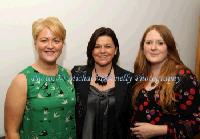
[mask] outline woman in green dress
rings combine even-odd
[[[55,17],[48,17],[45,19],[39,19],[33,23],[32,28],[32,33],[34,41],[35,47],[38,57],[35,63],[25,69],[16,76],[12,82],[8,90],[5,103],[5,130],[7,139],[72,139],[76,138],[74,109],[75,101],[74,88],[71,81],[71,78],[65,68],[62,67],[56,64],[56,62],[62,51],[64,44],[66,33],[66,31],[62,23]]]

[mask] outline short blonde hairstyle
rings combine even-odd
[[[52,32],[55,36],[60,38],[63,42],[64,43],[66,35],[66,28],[65,30],[64,26],[57,17],[48,17],[44,19],[42,18],[37,20],[33,22],[32,27],[32,34],[34,42],[35,43],[40,32],[45,28],[47,28],[52,31]]]

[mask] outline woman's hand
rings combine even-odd
[[[135,127],[134,128],[130,128],[132,132],[132,134],[134,134],[137,138],[144,139],[152,138],[153,137],[167,134],[167,125],[153,125],[149,123],[135,123]]]

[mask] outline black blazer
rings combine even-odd
[[[131,96],[131,92],[132,87],[135,82],[133,73],[130,72],[123,69],[118,66],[114,66],[115,80],[116,78],[115,85],[115,93],[116,105],[115,103],[116,109],[116,116],[112,118],[116,118],[116,136],[112,138],[115,139],[124,139],[128,137],[130,125],[130,121],[132,113]],[[77,139],[81,139],[83,126],[87,108],[87,101],[89,89],[90,81],[92,74],[93,67],[83,66],[75,66],[72,70],[72,76],[75,88],[76,96],[76,104],[75,108],[76,116],[76,125]]]

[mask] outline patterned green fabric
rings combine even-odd
[[[20,135],[21,139],[76,139],[75,122],[75,95],[74,88],[72,84],[71,78],[63,67],[59,66],[59,73],[55,76],[48,76],[40,73],[34,69],[30,66],[21,72],[26,75],[27,81],[27,100],[23,118],[22,123],[20,129]]]

